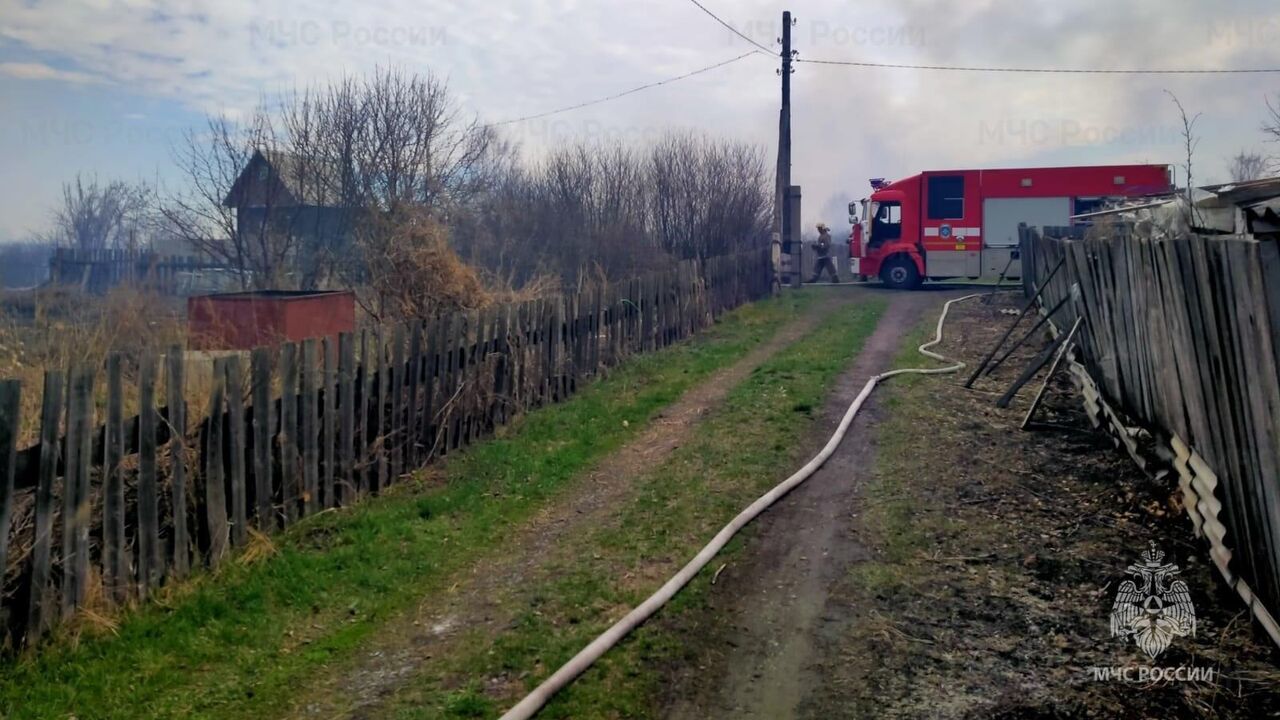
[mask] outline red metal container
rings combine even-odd
[[[190,297],[188,301],[189,350],[246,350],[254,347],[302,340],[307,338],[330,337],[355,330],[354,294],[349,291],[255,291]]]

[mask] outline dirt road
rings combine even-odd
[[[711,650],[711,667],[690,669],[672,690],[671,719],[694,720],[710,717],[755,717],[780,720],[794,716],[819,679],[812,670],[816,645],[826,626],[824,612],[830,591],[852,564],[866,558],[866,550],[851,530],[850,516],[856,513],[876,449],[872,431],[883,410],[874,395],[854,422],[839,449],[817,473],[759,520],[740,562],[727,566],[718,582],[717,608],[726,622],[722,646]],[[950,289],[906,293],[870,290],[882,294],[891,301],[878,326],[851,367],[841,376],[824,409],[811,444],[816,448],[823,444],[867,379],[891,366],[907,334],[923,317],[935,315],[946,300],[964,294]]]
[[[423,675],[431,661],[455,653],[464,645],[492,641],[510,627],[524,600],[522,587],[551,573],[552,560],[565,540],[608,522],[634,491],[633,483],[639,474],[662,463],[682,443],[692,428],[724,402],[727,393],[769,358],[805,337],[826,317],[861,297],[858,290],[844,287],[817,300],[814,307],[733,364],[712,375],[663,411],[647,429],[592,469],[581,484],[518,531],[503,552],[459,578],[448,595],[424,599],[417,611],[389,621],[369,644],[359,662],[340,667],[304,694],[313,698],[298,708],[295,717],[344,717],[371,718],[381,716],[383,703],[401,691],[414,677]]]
[[[995,409],[993,401],[1039,348],[1027,347],[973,389],[962,388],[960,377],[902,379],[880,389],[831,462],[753,527],[740,561],[724,569],[713,596],[706,633],[691,642],[690,663],[672,670],[667,716],[679,720],[709,718],[973,718],[1182,717],[1225,719],[1274,717],[1280,698],[1279,653],[1215,574],[1203,546],[1192,537],[1175,481],[1145,475],[1084,418],[1076,391],[1063,376],[1053,383],[1039,418],[1050,421],[1031,433],[1017,429],[1035,388],[1025,389],[1010,409]],[[1110,629],[1108,615],[1127,566],[1152,544],[1161,546],[1189,586],[1196,613],[1195,634],[1177,639],[1155,664],[1213,672],[1206,682],[1098,680],[1098,670],[1150,667],[1153,660]],[[896,296],[874,336],[832,397],[820,433],[826,432],[869,373],[885,368],[903,347],[901,330],[935,314],[943,293]],[[1007,324],[1012,298],[987,304],[972,302],[955,307],[940,352],[973,364]]]

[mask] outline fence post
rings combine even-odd
[[[310,516],[319,510],[319,454],[317,445],[318,439],[318,405],[316,376],[317,370],[317,342],[313,337],[302,341],[302,366],[301,370],[302,390],[302,428],[301,432],[302,466],[304,493],[304,515]]]
[[[8,550],[14,491],[14,478],[16,467],[17,436],[21,427],[20,414],[21,385],[18,380],[2,380],[0,384],[0,585],[3,585],[3,576],[7,568]]]
[[[350,503],[354,495],[355,431],[355,388],[356,380],[354,346],[354,336],[350,332],[340,334],[338,340],[338,400],[340,416],[339,421],[338,479],[340,504],[345,505]]]
[[[121,356],[113,352],[107,359],[107,416],[103,434],[104,443],[103,464],[104,487],[103,492],[103,534],[102,551],[104,594],[117,604],[123,602],[127,597],[125,524],[124,489],[121,466],[124,454],[123,421],[123,393]]]
[[[232,356],[225,359],[227,404],[229,464],[227,468],[229,482],[231,511],[230,515],[232,543],[236,546],[243,545],[247,536],[246,440],[243,369],[240,357]]]
[[[191,544],[188,527],[187,502],[188,485],[187,478],[186,412],[184,359],[184,352],[180,346],[175,345],[170,348],[167,359],[168,366],[167,384],[169,420],[171,434],[170,445],[172,486],[173,534],[173,572],[176,578],[185,577],[189,573]]]
[[[257,526],[263,533],[275,527],[273,504],[273,466],[272,457],[273,403],[271,399],[271,358],[269,349],[260,347],[253,350],[251,357],[252,411],[252,423],[254,454],[254,487],[257,512]]]
[[[281,422],[280,433],[280,461],[282,477],[283,524],[287,526],[297,520],[299,509],[299,487],[297,443],[298,437],[298,349],[296,343],[284,343],[281,354],[282,374]]]
[[[226,501],[223,446],[223,434],[225,407],[226,377],[226,365],[224,357],[213,360],[212,375],[212,385],[204,432],[204,469],[203,478],[206,524],[209,537],[208,562],[211,567],[216,567],[228,552],[229,536]]]
[[[54,486],[60,454],[59,437],[64,395],[64,375],[56,370],[44,374],[40,427],[40,462],[35,500],[35,532],[32,553],[32,572],[29,602],[27,644],[31,645],[41,637],[49,618],[49,603],[53,601],[48,593],[53,527]]]
[[[336,507],[335,488],[337,439],[336,437],[337,423],[336,415],[337,411],[338,390],[336,381],[337,351],[333,338],[326,336],[322,345],[323,363],[322,392],[320,397],[322,401],[321,430],[322,484],[322,507],[329,508]]]

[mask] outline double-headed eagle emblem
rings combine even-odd
[[[1148,550],[1142,553],[1142,562],[1130,565],[1125,571],[1136,580],[1126,580],[1120,584],[1110,617],[1112,637],[1132,636],[1137,645],[1153,660],[1169,646],[1175,637],[1194,635],[1196,623],[1195,612],[1186,582],[1172,578],[1181,572],[1176,564],[1162,562],[1165,554],[1152,541]]]

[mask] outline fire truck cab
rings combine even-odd
[[[1071,217],[1098,209],[1110,201],[1172,192],[1173,186],[1172,167],[1165,165],[1116,165],[1110,166],[931,171],[891,182],[872,180],[873,195],[848,206],[853,227],[850,238],[851,269],[855,275],[880,278],[886,285],[897,288],[915,288],[924,280],[963,278],[974,280],[1020,277],[1018,226],[1064,226],[1072,224]]]

